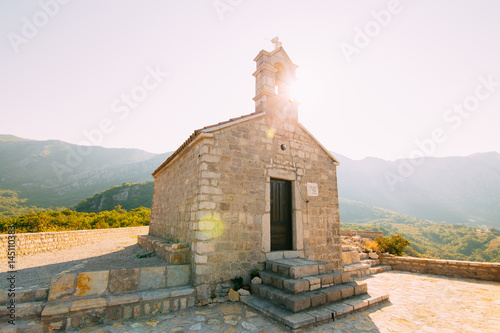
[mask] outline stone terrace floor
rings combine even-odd
[[[320,326],[305,328],[302,332],[499,332],[500,324],[500,283],[494,282],[429,275],[395,271],[391,271],[355,279],[368,282],[368,291],[383,290],[390,293],[390,300],[362,311],[353,313],[334,322],[326,323]],[[85,329],[81,332],[202,332],[289,332],[286,327],[240,303],[226,303],[211,307],[195,307],[175,313],[156,315],[133,320],[122,320],[106,325],[101,325]]]

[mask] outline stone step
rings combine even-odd
[[[342,258],[344,265],[358,263],[360,262],[360,256],[358,252],[356,251],[345,251],[343,252],[342,253]]]
[[[351,246],[352,250],[352,251],[356,251],[360,253],[361,252],[362,252],[361,248],[357,246]]]
[[[388,271],[392,269],[391,266],[387,265],[377,265],[379,266],[372,267],[368,270],[370,270],[370,274],[374,274],[379,273],[386,271]]]
[[[371,293],[352,297],[298,313],[294,313],[278,306],[269,301],[265,300],[253,295],[249,296],[244,296],[240,299],[243,303],[282,323],[295,330],[308,326],[323,323],[337,319],[355,311],[369,307],[385,301],[389,299],[389,294],[377,294]]]
[[[338,271],[295,279],[287,277],[268,271],[262,271],[260,274],[264,284],[268,285],[292,294],[297,294],[305,292],[333,286],[348,282],[350,281],[350,273],[341,271]]]
[[[371,266],[368,264],[360,263],[357,263],[349,265],[344,265],[343,271],[351,273],[351,277],[354,276],[361,276],[365,275],[370,274],[369,270]]]
[[[43,309],[46,303],[45,301],[30,301],[32,302],[18,303],[15,304],[15,320],[24,319],[40,318]],[[3,305],[0,309],[0,322],[5,322],[11,320],[10,313],[10,309]]]
[[[369,254],[367,253],[359,253],[359,256],[361,260],[364,259],[369,259]]]
[[[113,320],[135,318],[143,316],[169,312],[186,309],[195,305],[196,295],[196,289],[190,286],[181,286],[169,288],[130,292],[120,294],[91,296],[79,299],[66,299],[48,302],[41,313],[41,321],[44,327],[44,331],[62,330],[64,331],[80,329],[87,326],[103,322],[109,322]]]
[[[333,263],[303,258],[289,258],[287,259],[283,259],[268,261],[266,261],[266,270],[283,276],[288,277],[295,279],[300,278],[333,272],[334,268]]]
[[[0,332],[5,333],[21,333],[19,332],[28,333],[36,333],[40,332],[40,333],[44,332],[43,328],[43,324],[41,322],[39,318],[31,319],[24,319],[16,318],[15,325],[13,325],[7,322],[0,322]]]
[[[359,252],[361,253],[362,252],[361,248],[357,246],[347,245],[343,245],[342,248],[342,252],[346,252],[353,251]]]
[[[364,259],[360,261],[361,263],[370,265],[372,267],[380,264],[380,260],[378,259]]]
[[[262,298],[270,301],[277,305],[282,307],[294,313],[320,306],[356,295],[367,294],[367,284],[362,282],[357,282],[355,281],[343,284],[311,291],[304,292],[300,294],[290,294],[271,286],[261,284],[259,285],[252,285],[252,293]]]

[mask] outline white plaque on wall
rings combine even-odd
[[[318,189],[318,185],[315,183],[307,183],[307,195],[310,196],[318,196],[319,192]]]

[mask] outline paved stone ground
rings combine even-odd
[[[355,312],[334,322],[326,323],[320,326],[306,328],[303,332],[499,332],[500,324],[500,283],[468,279],[454,278],[395,271],[390,271],[375,275],[356,278],[367,282],[371,291],[383,290],[390,293],[390,302],[385,302],[361,312]],[[81,332],[170,332],[289,332],[286,327],[240,303],[225,303],[210,307],[196,307],[179,312],[132,320],[121,320],[108,325],[103,325],[87,328]]]

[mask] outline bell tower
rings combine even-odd
[[[298,122],[298,102],[293,100],[291,94],[291,86],[295,80],[295,71],[298,66],[293,63],[283,48],[281,43],[276,36],[272,41],[274,45],[274,50],[270,52],[263,50],[253,59],[256,63],[257,69],[253,74],[256,78],[256,94],[253,99],[256,104],[256,112],[264,112],[274,120],[282,121],[296,125]]]

